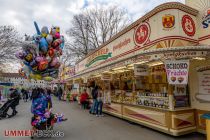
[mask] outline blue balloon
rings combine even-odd
[[[24,60],[23,62],[26,66],[30,66],[30,63]]]
[[[42,37],[39,43],[39,47],[41,51],[44,51],[42,52],[47,53],[48,48],[48,44],[45,38],[43,37]]]
[[[61,36],[62,44],[61,42],[60,47],[63,51],[64,47],[64,45],[65,39],[64,41],[64,36]]]
[[[38,35],[41,35],[41,33],[37,23],[35,22],[37,21],[34,21],[34,25]]]

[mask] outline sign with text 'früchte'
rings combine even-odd
[[[189,64],[189,60],[176,60],[178,61],[174,60],[176,61],[165,61],[165,67],[167,75],[168,83],[174,85],[184,84],[185,86],[188,82],[188,76]]]

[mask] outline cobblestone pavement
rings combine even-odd
[[[64,132],[64,137],[56,138],[34,138],[39,139],[44,140],[42,139],[63,140],[206,140],[205,135],[194,133],[188,135],[177,137],[173,137],[150,129],[136,124],[132,124],[126,121],[112,116],[106,115],[103,117],[98,117],[89,114],[87,110],[82,110],[77,103],[69,103],[62,101],[59,102],[57,99],[53,99],[53,112],[57,112],[64,113],[68,120],[60,124],[55,124],[54,130]],[[29,140],[31,137],[4,137],[5,130],[31,130],[30,122],[31,116],[30,110],[31,102],[24,103],[22,100],[17,108],[19,113],[14,117],[0,120],[0,140]]]

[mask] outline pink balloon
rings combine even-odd
[[[54,35],[56,39],[59,39],[60,37],[60,33],[58,32],[56,32],[55,35]]]
[[[45,60],[44,59],[44,57],[38,56],[34,59],[38,62]]]
[[[58,62],[57,56],[56,58],[55,56],[50,64],[50,66],[54,67]]]
[[[23,59],[24,57],[24,55],[22,51],[17,51],[19,52],[16,52],[15,56],[19,59]]]

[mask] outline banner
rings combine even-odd
[[[189,64],[189,60],[177,60],[173,61],[165,61],[165,67],[167,75],[168,83],[174,85],[180,84],[184,85],[182,84],[187,84],[188,82],[188,76]]]
[[[138,64],[140,65],[136,64],[134,66],[134,75],[137,76],[147,76],[149,74],[148,71],[148,66],[142,65]]]

